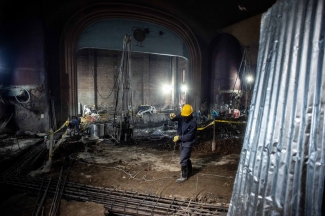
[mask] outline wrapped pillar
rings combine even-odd
[[[324,187],[325,135],[324,119],[325,99],[325,73],[324,48],[325,20],[324,1],[314,0],[279,0],[262,17],[259,53],[256,81],[252,98],[248,123],[235,182],[228,215],[322,215],[321,211]]]

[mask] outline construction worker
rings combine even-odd
[[[66,121],[65,124],[70,130],[70,135],[72,135],[72,130],[74,135],[79,134],[79,129],[81,121],[81,119],[79,117],[73,116],[71,121]]]
[[[192,114],[193,114],[193,110],[192,105],[186,104],[182,107],[181,114],[176,115],[175,113],[170,113],[170,119],[173,121],[178,121],[177,135],[173,139],[174,142],[179,142],[181,151],[180,152],[181,175],[175,182],[179,183],[186,181],[192,173],[192,164],[190,158],[192,150],[194,143],[195,136],[197,129],[197,123],[195,119]]]
[[[218,112],[215,110],[214,109],[211,113],[212,118],[215,119],[218,117]]]

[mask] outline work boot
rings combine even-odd
[[[182,166],[181,169],[181,174],[180,179],[179,177],[176,181],[176,183],[181,183],[187,180],[188,174],[188,166]]]
[[[188,160],[188,178],[193,175],[193,172],[191,160]]]

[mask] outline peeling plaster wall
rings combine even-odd
[[[4,109],[6,113],[13,113],[14,115],[11,124],[15,125],[14,130],[32,131],[35,132],[48,130],[49,126],[47,90],[47,76],[45,70],[44,37],[43,23],[37,18],[29,18],[29,19],[13,22],[5,25],[2,29],[2,35],[3,41],[0,45],[1,56],[0,57],[1,64],[0,71],[0,84],[2,98],[7,101]],[[17,99],[8,92],[14,89],[19,89],[25,92],[25,96]],[[44,118],[41,118],[41,114],[44,114]]]
[[[182,69],[187,72],[187,60],[183,58],[172,56],[156,55],[140,53],[131,53],[131,66],[132,70],[131,87],[133,91],[133,105],[136,109],[140,105],[146,104],[153,105],[157,108],[172,108],[167,106],[172,104],[173,98],[172,93],[165,95],[162,92],[162,86],[165,84],[174,84],[174,89],[180,86],[175,84],[180,81]],[[83,49],[78,52],[77,60],[78,80],[78,101],[82,106],[85,105],[91,106],[95,104],[98,109],[112,110],[115,106],[115,91],[111,92],[114,86],[114,79],[118,71],[120,64],[122,52],[116,51],[89,49]],[[174,91],[174,103],[178,102],[178,91]]]

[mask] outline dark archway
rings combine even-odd
[[[61,59],[60,80],[61,102],[61,122],[65,119],[67,114],[70,116],[77,114],[77,101],[76,58],[76,48],[79,36],[86,27],[90,24],[101,19],[118,18],[123,18],[146,21],[163,26],[172,30],[181,37],[188,48],[190,58],[189,61],[189,84],[191,87],[192,93],[189,97],[189,102],[193,104],[194,107],[199,107],[201,100],[200,96],[201,86],[201,53],[199,45],[195,36],[189,27],[179,19],[171,15],[151,8],[135,5],[119,3],[104,3],[100,4],[95,4],[84,8],[75,14],[66,25],[61,40]]]
[[[239,70],[242,56],[241,46],[239,42],[235,37],[230,34],[222,33],[217,36],[214,41],[211,52],[211,84],[210,106],[216,108],[220,108],[221,103],[229,104],[231,99],[231,93],[237,92],[241,90],[240,82],[241,82]]]

